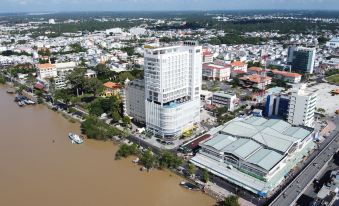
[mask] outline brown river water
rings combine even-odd
[[[111,142],[101,142],[87,139],[83,145],[71,144],[67,136],[68,132],[80,133],[79,123],[71,123],[59,114],[48,109],[44,105],[28,106],[20,109],[14,101],[14,95],[7,94],[5,86],[0,86],[0,206],[95,206],[131,206],[135,205],[148,206],[211,206],[215,204],[214,200],[203,193],[185,190],[178,185],[183,179],[167,171],[154,170],[150,172],[140,172],[139,167],[133,164],[130,159],[115,161],[114,157],[117,147]]]

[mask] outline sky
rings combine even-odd
[[[285,9],[312,10],[339,10],[339,0],[0,0],[0,12],[4,13],[19,12],[34,12],[53,11],[57,12],[68,11],[147,11],[170,10],[231,10],[254,9]]]

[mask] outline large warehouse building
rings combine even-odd
[[[261,196],[267,196],[284,178],[295,165],[302,160],[303,156],[307,155],[308,151],[314,147],[313,139],[314,133],[312,128],[302,127],[295,127],[284,121],[276,119],[268,119],[252,116],[244,119],[235,119],[227,123],[211,138],[200,143],[201,148],[197,155],[191,159],[191,162],[201,168],[205,168],[210,172],[230,182]]]

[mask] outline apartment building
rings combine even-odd
[[[132,118],[137,122],[142,123],[144,124],[146,120],[145,109],[145,84],[144,80],[135,80],[133,81],[125,82],[125,88],[124,92],[125,98],[125,110],[128,116]]]
[[[299,85],[293,89],[290,99],[288,114],[288,118],[287,119],[290,124],[295,125],[302,125],[310,127],[314,127],[314,114],[316,109],[317,97],[317,90],[308,88],[306,88],[306,84],[302,84],[304,85]]]

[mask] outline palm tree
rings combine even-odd
[[[49,92],[52,94],[54,94],[55,90],[55,80],[52,76],[51,78],[49,78],[48,82],[49,80]]]
[[[26,81],[26,82],[28,85],[27,86],[31,87],[31,90],[33,94],[34,88],[34,84],[36,80],[36,79],[32,74],[28,74]]]

